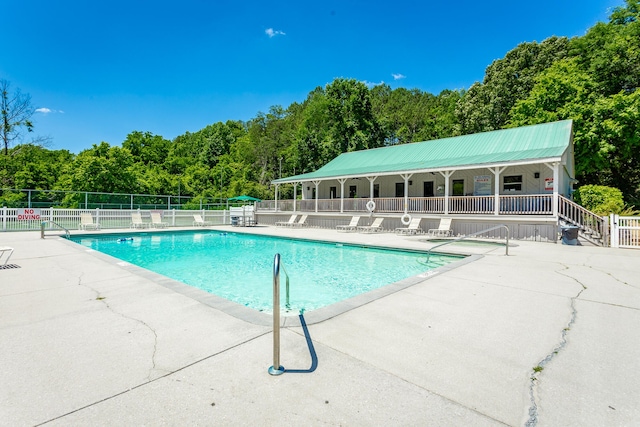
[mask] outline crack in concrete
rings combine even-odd
[[[525,424],[525,427],[536,427],[538,420],[538,405],[536,397],[536,386],[539,376],[542,372],[545,366],[552,361],[557,354],[567,345],[567,337],[568,333],[575,322],[577,317],[577,310],[575,306],[576,301],[587,288],[584,284],[574,277],[567,274],[562,273],[562,271],[556,271],[556,273],[562,275],[571,279],[578,283],[582,288],[576,295],[571,298],[571,314],[570,319],[566,327],[562,330],[560,343],[533,368],[530,376],[529,395],[531,404],[528,411],[528,419]],[[560,263],[567,271],[569,267]]]
[[[225,353],[252,341],[256,340],[268,334],[272,333],[272,331],[267,331],[256,336],[250,338],[224,349],[187,364],[172,371],[168,372],[146,382],[136,385],[117,393],[73,410],[37,424],[33,427],[38,427],[47,424],[83,410],[123,395],[157,381],[175,374],[217,356]]]
[[[82,278],[85,273],[81,273],[78,278],[78,285],[86,288],[92,291],[96,294],[96,300],[102,303],[111,312],[123,318],[139,323],[148,329],[153,335],[153,349],[151,357],[151,367],[148,372],[147,381],[151,381],[153,372],[156,370],[156,359],[158,339],[156,331],[148,324],[142,320],[129,316],[117,311],[109,305],[105,298],[101,296],[100,292],[87,284],[82,283]]]

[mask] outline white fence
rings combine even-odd
[[[160,213],[163,222],[172,227],[189,227],[194,225],[194,214],[200,215],[203,220],[213,225],[230,224],[229,212],[225,210],[133,210],[107,209],[68,209],[48,208],[36,210],[39,215],[39,219],[22,219],[25,215],[18,215],[25,209],[2,207],[0,211],[0,231],[17,231],[40,230],[42,222],[47,222],[45,229],[56,229],[50,222],[54,223],[69,230],[74,230],[79,228],[81,221],[81,214],[90,212],[94,222],[100,225],[100,229],[115,229],[130,228],[132,221],[131,214],[139,211],[144,222],[151,224],[151,212]]]
[[[628,248],[633,248],[640,249],[640,217],[619,216],[615,214],[610,214],[611,234],[611,247]]]

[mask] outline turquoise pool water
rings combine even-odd
[[[425,257],[423,253],[373,248],[330,243],[211,231],[130,234],[102,236],[72,236],[72,240],[82,245],[254,309],[268,312],[272,310],[273,274],[273,261],[276,253],[281,253],[281,263],[290,277],[290,311],[313,310],[401,280],[460,259],[454,256],[430,255],[428,265],[424,264]],[[285,307],[284,275],[281,275],[281,307]]]

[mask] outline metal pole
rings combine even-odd
[[[280,286],[279,274],[280,266],[280,254],[276,254],[274,258],[273,283],[273,365],[268,370],[269,375],[280,375],[284,372],[284,368],[280,364]]]

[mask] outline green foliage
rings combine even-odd
[[[24,202],[27,198],[27,194],[22,192],[12,191],[0,191],[0,206],[12,208],[15,207],[20,207],[24,206]]]
[[[36,145],[18,145],[0,155],[0,187],[181,195],[186,207],[243,194],[264,198],[273,198],[272,180],[316,170],[343,152],[449,137],[457,135],[567,119],[573,119],[576,177],[587,189],[589,184],[604,185],[620,189],[627,203],[640,205],[640,0],[626,0],[624,6],[613,9],[609,22],[595,24],[582,38],[551,37],[541,42],[522,43],[487,67],[484,79],[465,90],[445,90],[436,96],[418,89],[396,88],[383,84],[369,89],[360,80],[339,78],[311,91],[302,103],[293,103],[288,107],[274,106],[246,122],[232,121],[212,123],[195,132],[186,132],[170,141],[150,132],[132,131],[118,148],[102,142],[75,156],[64,150],[50,151]],[[4,203],[19,203],[24,194],[3,192]],[[67,206],[81,206],[85,201],[71,194],[62,203]],[[281,186],[281,197],[293,197],[292,187]],[[617,201],[606,209],[620,209]]]
[[[534,85],[537,76],[556,62],[568,56],[569,40],[563,37],[552,37],[540,43],[522,43],[512,50],[503,58],[495,61],[487,67],[483,82],[472,85],[458,104],[456,112],[459,123],[461,134],[466,134],[501,129],[509,122],[511,110],[518,101],[527,98]]]
[[[619,214],[625,210],[625,205],[623,199],[622,192],[616,188],[599,185],[583,185],[574,194],[576,202],[591,211],[601,216],[613,213]]]

